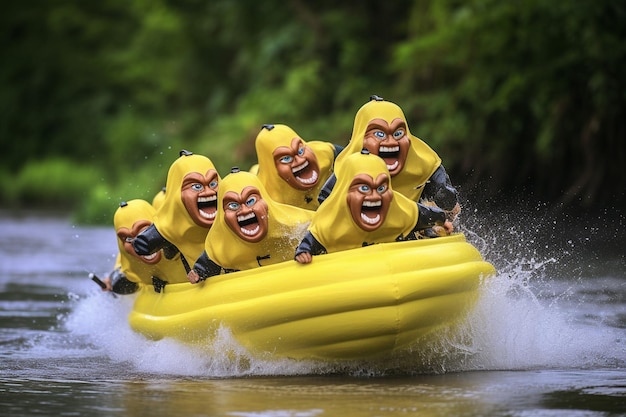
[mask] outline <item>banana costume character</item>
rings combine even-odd
[[[336,174],[337,182],[332,193],[315,213],[306,235],[296,250],[295,259],[301,263],[310,263],[313,255],[336,252],[369,245],[408,239],[412,239],[414,232],[438,224],[444,224],[446,220],[444,210],[421,205],[392,189],[392,180],[385,161],[364,149],[361,153],[348,155],[336,166]]]
[[[146,201],[139,199],[135,199],[127,202],[122,202],[114,215],[114,226],[117,236],[118,250],[118,260],[115,271],[111,276],[113,291],[117,293],[126,294],[136,291],[139,284],[155,286],[155,290],[159,292],[162,287],[159,282],[186,282],[186,272],[178,259],[169,260],[162,256],[162,251],[158,251],[150,255],[140,256],[135,250],[132,243],[135,237],[151,225],[155,217],[156,211],[154,207]]]
[[[165,199],[165,193],[166,189],[164,185],[161,189],[153,198],[152,202],[152,206],[157,210],[159,210]]]
[[[294,250],[304,234],[314,212],[273,201],[258,177],[249,172],[240,171],[236,167],[221,181],[218,193],[218,212],[217,217],[206,238],[204,253],[197,260],[193,268],[188,275],[189,281],[193,283],[224,272],[250,269],[286,261],[292,259]]]
[[[198,258],[204,249],[204,244],[207,234],[215,219],[217,211],[217,193],[220,177],[213,163],[209,158],[183,150],[177,160],[171,165],[167,176],[165,197],[161,203],[155,217],[154,224],[136,237],[133,244],[137,253],[141,255],[148,255],[163,249],[166,257],[172,259],[178,252],[185,269],[189,271],[189,263]]]
[[[317,197],[326,180],[330,177],[336,157],[343,148],[331,143],[320,141],[312,141],[306,142],[292,129],[285,125],[278,124],[274,125],[266,124],[262,128],[256,138],[255,145],[258,161],[258,176],[272,199],[277,202],[315,211],[319,205]]]
[[[369,102],[362,106],[356,114],[350,142],[337,158],[336,165],[351,154],[358,153],[364,148],[384,160],[391,176],[394,190],[414,201],[424,200],[433,201],[438,207],[451,212],[457,207],[458,201],[457,191],[452,185],[437,153],[424,142],[410,133],[407,121],[403,111],[398,105],[373,95]],[[336,178],[331,177],[324,186],[318,198],[320,202],[330,195]]]

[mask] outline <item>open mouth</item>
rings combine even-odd
[[[237,221],[240,228],[241,232],[247,236],[253,236],[257,234],[260,230],[260,226],[257,218],[254,213],[250,213],[246,215],[242,215],[237,217]]]
[[[385,146],[380,146],[378,156],[382,158],[385,162],[389,171],[392,171],[397,168],[399,164],[398,160],[400,152],[400,146],[389,147]]]
[[[377,224],[381,219],[380,215],[380,211],[382,207],[382,201],[378,200],[379,201],[364,201],[361,208],[361,219],[366,223],[372,225]]]
[[[199,197],[197,201],[197,205],[201,216],[206,219],[212,220],[216,217],[217,211],[217,195],[206,197]]]
[[[152,260],[158,256],[159,252],[158,251],[154,253],[149,255],[142,255],[141,258],[147,261],[151,261]]]
[[[309,162],[305,161],[304,163],[292,169],[292,172],[295,178],[301,183],[305,185],[310,185],[315,183],[318,178],[318,174],[315,170],[311,170],[309,166]]]

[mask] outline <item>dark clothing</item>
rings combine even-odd
[[[296,249],[294,257],[302,253],[309,253],[314,256],[326,253],[326,248],[314,237],[310,231],[307,231],[304,237]]]
[[[434,202],[439,207],[446,211],[450,211],[455,207],[458,202],[458,192],[452,185],[449,177],[443,165],[440,165],[427,182],[424,187],[421,197],[421,199]]]
[[[437,169],[431,176],[425,185],[420,199],[434,202],[439,207],[446,211],[450,211],[454,208],[458,201],[458,195],[457,191],[452,185],[449,177],[442,164]],[[324,184],[318,196],[318,202],[321,204],[330,194],[336,183],[336,175],[333,173]],[[393,186],[393,177],[392,179],[392,188]]]
[[[336,159],[340,152],[343,151],[344,147],[336,144],[333,144],[334,150],[334,159]]]
[[[154,224],[153,224],[137,235],[133,242],[133,246],[136,253],[141,256],[151,255],[162,249],[164,254],[167,259],[173,259],[179,251],[177,247],[163,237],[156,228]]]
[[[200,257],[196,261],[193,268],[198,274],[201,280],[205,280],[212,276],[218,275],[222,272],[222,267],[210,259],[204,250]]]
[[[395,241],[410,240],[415,240],[415,233],[425,229],[427,229],[436,225],[441,225],[445,222],[446,218],[445,212],[437,207],[427,206],[417,203],[419,214],[417,223],[410,233],[406,236],[399,236]],[[295,253],[294,257],[305,252],[309,253],[315,256],[326,253],[326,248],[308,231],[298,246]],[[364,241],[364,247],[366,244]]]
[[[190,267],[186,259],[177,247],[163,237],[156,228],[154,224],[152,224],[142,232],[136,236],[133,242],[133,247],[136,253],[141,256],[151,255],[162,249],[165,257],[171,260],[175,258],[177,254],[180,254],[180,260],[188,274]],[[154,285],[156,290],[158,285]]]
[[[112,291],[117,294],[125,295],[135,293],[139,288],[138,284],[129,280],[119,267],[112,271],[109,277],[111,281]],[[156,292],[161,292],[165,286],[168,282],[160,279],[160,278],[152,275],[152,283]]]
[[[114,271],[112,271],[109,277],[111,281],[112,291],[115,293],[123,295],[131,294],[137,291],[139,287],[138,284],[127,279],[126,275],[117,267]]]
[[[321,204],[329,197],[331,192],[335,185],[337,180],[336,176],[333,172],[331,175],[326,181],[319,193],[318,198],[318,203]]]
[[[431,206],[427,206],[420,203],[417,203],[419,211],[418,221],[415,227],[411,232],[416,232],[422,230],[432,227],[436,225],[443,225],[446,220],[446,215],[443,209],[437,207]]]

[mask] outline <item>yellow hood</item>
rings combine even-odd
[[[318,206],[317,195],[332,172],[334,160],[334,146],[330,142],[314,141],[307,142],[303,140],[304,145],[310,148],[316,157],[319,168],[319,176],[317,184],[309,190],[299,190],[290,186],[287,182],[280,177],[276,168],[273,153],[276,148],[281,147],[291,148],[291,142],[294,137],[300,137],[294,130],[285,125],[277,124],[271,129],[262,128],[257,136],[255,144],[258,161],[258,176],[269,194],[275,201],[311,210],[315,210]]]
[[[390,181],[389,186],[393,195],[390,208],[381,226],[373,231],[365,231],[354,222],[347,201],[348,190],[354,177],[364,173],[375,179],[382,173],[389,177],[389,173],[384,161],[376,155],[370,154],[362,154],[360,152],[351,154],[344,158],[337,164],[335,173],[337,180],[332,192],[316,212],[309,228],[314,237],[326,248],[329,253],[360,247],[366,244],[392,242],[400,235],[406,236],[417,224],[418,214],[417,204],[401,194],[393,191]]]
[[[156,216],[154,223],[160,234],[171,243],[175,245],[190,263],[199,257],[203,250],[204,242],[209,229],[197,225],[186,210],[181,197],[183,180],[186,175],[193,172],[197,172],[204,176],[208,170],[216,168],[211,160],[205,156],[193,154],[183,154],[170,167],[166,182],[166,193]]]
[[[168,259],[161,254],[161,260],[156,264],[150,265],[133,256],[127,252],[119,238],[117,238],[119,253],[116,263],[120,266],[122,271],[130,281],[151,285],[153,275],[169,283],[187,282],[185,269],[178,255],[172,259]],[[119,207],[116,211],[114,217],[114,226],[116,233],[122,226],[130,230],[137,221],[144,220],[153,221],[156,211],[154,207],[146,201],[139,199],[127,201],[126,205]]]
[[[151,204],[146,201],[138,199],[128,201],[125,205],[121,205],[115,212],[113,221],[116,234],[120,228],[126,228],[131,231],[133,226],[137,221],[146,220],[152,224],[155,214],[155,210]],[[147,284],[152,284],[151,276],[156,272],[156,267],[145,263],[125,250],[123,242],[116,236],[119,252],[118,259],[121,270],[125,275],[127,279],[133,282]]]
[[[243,270],[276,263],[293,259],[295,249],[304,234],[314,212],[296,207],[278,203],[272,200],[259,178],[251,173],[242,171],[228,174],[221,180],[218,191],[218,210],[216,219],[206,238],[205,249],[209,258],[224,268]],[[269,227],[268,234],[260,241],[256,243],[245,242],[236,235],[225,222],[223,204],[223,197],[229,190],[241,195],[243,189],[249,186],[256,187],[268,206]],[[263,258],[258,261],[257,257]]]
[[[403,120],[406,125],[407,135],[410,140],[410,147],[403,170],[392,178],[394,190],[415,201],[419,199],[426,182],[442,162],[439,156],[424,142],[411,134],[404,114],[401,108],[392,102],[372,100],[361,107],[356,114],[351,138],[349,143],[337,158],[336,165],[350,154],[360,153],[363,147],[363,140],[368,124],[374,119],[382,119],[390,124],[396,118]]]

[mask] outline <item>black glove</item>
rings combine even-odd
[[[138,284],[127,279],[124,273],[118,268],[111,273],[109,277],[111,281],[112,291],[115,293],[123,295],[132,294],[138,290]]]
[[[154,224],[153,224],[136,236],[133,242],[133,246],[136,253],[141,256],[144,256],[152,254],[163,248],[169,242],[159,233]]]

